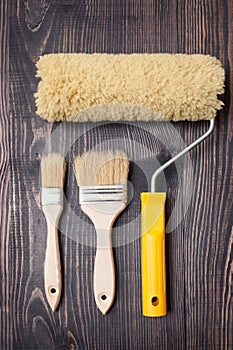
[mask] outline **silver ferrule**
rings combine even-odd
[[[42,206],[47,205],[63,205],[63,188],[42,188],[41,191],[41,202]]]
[[[79,200],[80,204],[89,204],[99,202],[121,202],[126,203],[127,201],[127,184],[121,184],[119,185],[113,185],[105,186],[107,185],[99,186],[80,186],[79,189]]]

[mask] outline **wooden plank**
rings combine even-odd
[[[10,300],[9,296],[10,284],[9,274],[8,274],[10,267],[10,252],[9,241],[10,213],[9,211],[11,207],[9,195],[9,162],[10,158],[9,147],[9,14],[9,7],[8,2],[1,2],[0,7],[0,60],[1,64],[0,67],[0,204],[0,246],[1,268],[1,288],[0,292],[1,304],[1,319],[0,323],[1,327],[0,334],[1,334],[0,345],[2,349],[9,349],[11,346],[12,325],[9,310]]]
[[[55,1],[25,1],[11,1],[10,22],[10,103],[11,112],[10,135],[10,153],[7,151],[2,164],[8,164],[10,154],[11,227],[2,234],[1,256],[3,261],[2,302],[5,311],[2,332],[5,338],[5,348],[24,349],[48,349],[65,347],[81,349],[227,349],[232,347],[232,298],[231,294],[232,274],[232,149],[231,145],[232,117],[232,99],[230,93],[232,82],[232,4],[230,0],[201,1],[155,0],[139,1],[111,0],[107,2],[76,0]],[[140,216],[139,193],[148,187],[146,175],[153,172],[154,160],[148,157],[150,153],[156,155],[159,161],[164,162],[169,156],[168,150],[150,133],[158,127],[155,122],[147,124],[148,132],[143,124],[137,126],[116,124],[103,125],[88,131],[88,125],[51,125],[36,116],[33,95],[37,87],[35,63],[41,54],[53,52],[96,52],[180,52],[213,54],[222,60],[227,73],[225,102],[226,108],[219,116],[214,134],[206,141],[191,153],[192,164],[186,161],[186,167],[180,174],[185,180],[194,170],[193,191],[194,195],[188,213],[180,225],[167,236],[167,263],[169,312],[167,317],[156,319],[146,318],[141,315],[140,266],[140,224],[139,220],[131,226],[125,226]],[[117,283],[116,300],[110,312],[104,318],[97,309],[94,301],[92,280],[95,251],[95,232],[78,205],[78,191],[73,172],[73,159],[75,155],[102,143],[110,147],[114,140],[125,147],[132,160],[129,178],[134,187],[134,198],[128,207],[116,222],[117,230],[115,243],[119,242],[119,235],[128,235],[130,243],[119,246],[115,249]],[[62,254],[64,285],[61,303],[57,312],[52,313],[47,304],[43,288],[43,266],[46,237],[46,223],[40,208],[40,185],[39,181],[40,157],[51,134],[53,147],[64,152],[67,146],[68,172],[65,191],[68,204],[62,217],[60,242]],[[178,182],[178,171],[174,166],[165,173],[168,184],[167,219],[171,213],[176,202]],[[181,123],[176,127],[187,144],[205,130],[208,124],[202,122],[197,124]],[[6,106],[8,81],[7,70],[2,70],[1,91],[2,106]],[[6,194],[1,187],[0,198],[6,209],[0,214],[4,224],[9,222]],[[4,1],[1,13],[1,33],[6,34],[6,15],[9,11],[8,6]],[[7,130],[7,109],[1,107],[5,113],[1,113],[2,130]],[[8,57],[7,41],[2,41],[1,57]],[[181,143],[175,139],[169,146],[175,151],[179,149]],[[182,203],[178,203],[176,214],[182,214]],[[6,132],[3,138],[6,149],[9,142]],[[183,188],[184,195],[188,197],[190,190],[187,186]],[[9,177],[4,169],[5,182],[7,187]],[[139,153],[143,162],[135,162]],[[74,145],[69,144],[71,139],[75,141]]]
[[[232,251],[233,245],[232,226],[233,222],[232,203],[233,186],[232,173],[232,123],[233,119],[232,100],[230,91],[233,83],[232,78],[232,55],[233,51],[232,32],[232,1],[207,1],[197,7],[197,18],[200,25],[194,29],[199,48],[204,47],[204,53],[213,54],[220,58],[226,71],[226,92],[224,98],[225,107],[216,120],[216,125],[213,135],[193,152],[195,161],[195,172],[196,178],[194,186],[196,194],[193,198],[189,214],[186,218],[185,239],[185,256],[186,266],[185,270],[186,308],[186,347],[190,349],[194,348],[229,349],[233,347],[232,332],[233,317],[232,312],[233,307],[231,290],[232,282]]]

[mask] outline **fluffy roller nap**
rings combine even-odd
[[[49,54],[41,57],[37,64],[37,75],[41,80],[38,86],[38,90],[35,95],[38,115],[51,122],[64,120],[77,122],[90,121],[117,120],[189,120],[194,121],[202,119],[211,119],[215,117],[217,110],[221,110],[223,103],[216,96],[224,92],[224,70],[219,60],[214,57],[202,55],[166,54],[133,54],[129,55],[121,54],[116,55],[110,54]]]

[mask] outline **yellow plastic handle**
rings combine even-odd
[[[166,193],[141,193],[142,215],[142,298],[143,314],[144,316],[155,317],[163,316],[167,314],[166,298],[166,277],[165,254],[165,207]]]

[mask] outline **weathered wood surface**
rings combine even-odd
[[[232,199],[233,189],[232,154],[232,135],[233,105],[232,94],[233,78],[232,74],[233,28],[232,24],[233,4],[231,0],[180,1],[176,0],[148,0],[144,1],[114,0],[103,1],[47,0],[1,1],[0,28],[1,42],[0,51],[1,63],[0,86],[0,144],[1,296],[1,349],[209,349],[233,349],[232,268],[233,264]],[[98,126],[89,132],[86,125],[71,127],[67,125],[60,130],[58,124],[51,125],[36,116],[33,95],[37,87],[35,63],[40,55],[52,52],[111,52],[115,53],[158,52],[204,53],[214,55],[222,61],[226,71],[226,93],[224,97],[225,108],[218,116],[213,135],[190,154],[192,162],[187,162],[180,176],[187,182],[193,169],[193,196],[187,213],[179,226],[167,235],[167,263],[169,312],[167,317],[156,319],[144,318],[141,312],[140,267],[140,224],[136,222],[131,232],[124,226],[140,215],[139,193],[147,188],[146,178],[142,168],[134,160],[139,151],[142,158],[153,152],[161,163],[169,156],[167,149],[141,127],[117,124]],[[90,223],[81,212],[77,200],[78,191],[73,173],[72,162],[74,155],[101,143],[113,139],[120,143],[120,138],[133,159],[129,178],[135,189],[134,197],[128,208],[121,215],[116,224],[121,235],[130,235],[131,242],[117,247],[115,253],[117,285],[116,300],[110,312],[103,317],[94,303],[92,279],[95,249],[87,244],[91,237],[95,244],[95,233],[91,227],[88,235],[85,224]],[[39,178],[40,158],[50,134],[56,130],[60,150],[68,147],[67,159],[69,163],[65,192],[70,207],[65,210],[61,223],[66,234],[61,234],[60,239],[63,268],[63,292],[58,312],[52,313],[47,304],[43,288],[43,265],[46,237],[45,219],[40,209],[40,189]],[[168,186],[167,217],[171,214],[177,197],[178,175],[176,168],[172,167],[165,173]],[[197,124],[181,123],[176,127],[186,144],[207,129],[207,124],[202,122]],[[71,148],[68,139],[75,138],[81,131],[86,131]],[[153,171],[153,158],[145,163],[149,173]],[[72,210],[82,219],[78,228]],[[175,150],[181,147],[177,139],[170,146]],[[151,122],[148,129],[153,130],[158,126]],[[177,215],[181,214],[182,204],[177,207]],[[189,190],[186,185],[184,195],[189,196]]]

